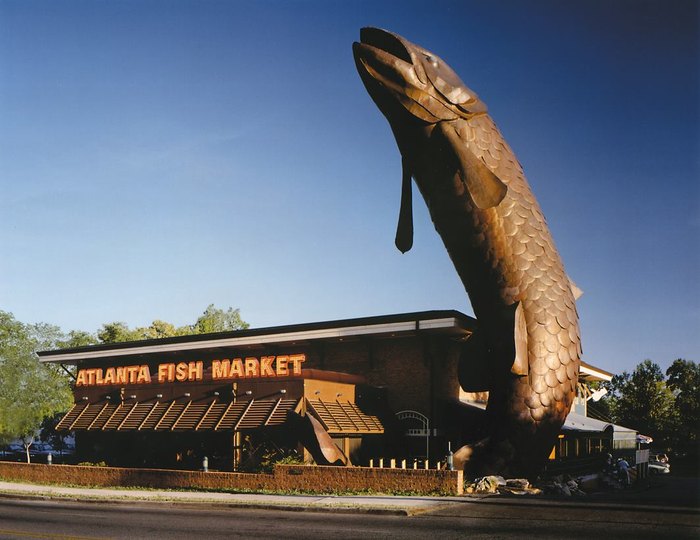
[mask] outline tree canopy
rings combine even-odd
[[[0,443],[4,444],[14,439],[23,439],[29,461],[29,448],[33,442],[36,431],[45,417],[50,416],[67,409],[73,401],[68,378],[55,366],[41,363],[35,353],[37,350],[56,347],[63,336],[59,328],[45,324],[28,325],[17,321],[11,313],[0,311],[0,390]]]
[[[125,322],[115,322],[103,324],[102,328],[96,334],[97,342],[104,343],[110,343],[172,337],[177,336],[239,330],[248,328],[249,324],[241,318],[239,309],[229,308],[225,311],[210,304],[203,313],[193,324],[178,327],[168,322],[160,320],[154,320],[149,326],[130,329]]]
[[[664,374],[660,366],[650,360],[645,360],[638,365],[632,373],[624,372],[613,377],[612,381],[603,385],[609,390],[607,396],[597,404],[589,406],[592,411],[602,413],[615,423],[633,428],[642,434],[650,436],[654,439],[654,445],[660,448],[671,449],[677,453],[697,455],[698,451],[700,423],[700,367],[697,363],[683,359],[676,359]]]

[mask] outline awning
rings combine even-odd
[[[301,399],[280,399],[274,400],[249,400],[233,402],[217,402],[205,403],[183,402],[111,403],[78,403],[57,423],[56,430],[63,431],[213,431],[241,431],[281,425],[286,422],[288,412],[302,410]],[[307,400],[307,410],[313,414],[330,434],[360,434],[383,433],[385,429],[378,417],[364,413],[356,404],[348,402],[315,400]]]
[[[268,426],[280,425],[286,421],[287,413],[297,408],[299,399],[255,400],[248,401],[199,403],[187,402],[172,402],[77,404],[61,419],[56,428],[57,430],[114,431],[226,431],[252,429]]]
[[[613,435],[613,440],[617,441],[628,440],[636,441],[637,432],[633,429],[581,415],[571,412],[567,417],[562,427],[562,431],[592,432],[603,432],[612,429]]]
[[[364,434],[379,434],[384,433],[384,427],[380,420],[377,416],[371,415],[364,412],[354,403],[346,401],[343,402],[339,401],[307,400],[307,411],[311,412],[321,423],[326,431],[331,434],[341,434],[345,433]]]

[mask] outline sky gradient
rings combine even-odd
[[[209,303],[240,308],[244,320],[257,327],[436,309],[456,309],[472,315],[469,300],[414,187],[415,240],[413,250],[402,256],[393,245],[400,195],[401,159],[386,121],[367,94],[355,70],[351,48],[362,26],[378,26],[394,31],[440,55],[482,99],[523,166],[569,273],[585,295],[578,301],[585,361],[617,373],[649,358],[666,367],[678,356],[700,362],[700,202],[698,58],[698,3],[682,1],[450,1],[426,2],[254,1],[0,1],[0,307],[24,322],[49,322],[62,328],[95,331],[105,322],[122,321],[136,327],[160,318],[178,325],[192,323]]]

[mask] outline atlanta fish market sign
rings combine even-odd
[[[153,373],[149,364],[145,364],[100,368],[79,369],[75,386],[93,386],[132,385],[158,383],[192,382],[206,380],[221,381],[256,378],[270,378],[296,376],[301,375],[302,365],[306,359],[304,354],[236,358],[230,359],[216,359],[211,361],[210,369],[205,371],[204,361],[196,361],[158,364]]]

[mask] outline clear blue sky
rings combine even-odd
[[[120,320],[137,327],[158,318],[178,324],[192,323],[208,304],[237,307],[254,327],[433,309],[457,309],[471,315],[471,306],[419,196],[415,198],[416,237],[413,250],[402,256],[393,246],[400,191],[400,158],[388,125],[366,93],[355,70],[350,47],[364,25],[391,29],[437,53],[482,97],[519,158],[544,211],[569,274],[585,292],[579,303],[585,360],[610,371],[629,370],[647,357],[666,367],[678,356],[700,361],[700,202],[698,118],[698,3],[691,1],[498,1],[494,2],[188,1],[0,1],[0,307],[25,322],[49,322],[68,329],[97,330],[102,323]]]

